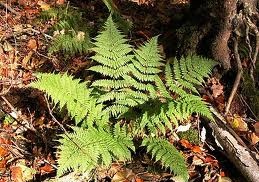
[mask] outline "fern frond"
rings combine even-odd
[[[38,75],[37,74],[38,80],[32,83],[30,87],[36,88],[42,91],[47,93],[47,95],[51,97],[54,103],[57,104],[59,103],[60,108],[62,108],[66,106],[71,117],[74,118],[77,124],[83,120],[90,110],[89,105],[92,102],[96,102],[90,97],[91,91],[92,90],[87,88],[85,83],[80,83],[80,79],[73,79],[73,77],[66,74],[60,75],[62,74],[56,74],[40,73]]]
[[[124,131],[117,128],[115,132],[108,132],[101,129],[99,130],[93,128],[85,129],[74,127],[74,133],[60,135],[63,137],[58,141],[62,144],[58,148],[58,163],[59,167],[57,172],[58,176],[59,176],[70,170],[82,172],[89,172],[100,165],[109,166],[113,161],[117,160],[121,160],[123,161],[131,159],[131,150],[135,150],[132,140],[131,136],[126,135]]]
[[[186,91],[185,91],[178,85],[177,84],[173,78],[173,75],[171,67],[168,61],[165,67],[165,74],[166,86],[167,86],[169,90],[179,95],[180,96],[182,96],[186,94]]]
[[[142,73],[149,73],[149,70],[148,70],[150,67],[155,68],[159,68],[159,67],[164,65],[163,62],[163,60],[160,55],[157,40],[158,42],[158,36],[151,38],[149,41],[135,51],[135,56],[138,61],[142,66],[142,67],[139,65],[137,66]],[[159,71],[155,73],[159,73],[161,71]],[[151,74],[153,71],[152,69]]]
[[[74,32],[65,32],[64,34],[60,34],[56,36],[51,45],[49,48],[49,51],[51,54],[57,52],[61,51],[65,54],[71,55],[87,53],[91,47],[92,46],[87,32],[81,32],[83,31],[76,32],[72,31]]]
[[[204,82],[204,78],[208,77],[211,72],[212,68],[215,66],[215,62],[211,60],[197,56],[192,55],[194,56],[189,56],[185,58],[181,58],[180,60],[169,60],[169,61],[166,65],[165,70],[166,84],[170,90],[176,93],[180,96],[185,95],[186,89],[192,91],[190,92],[198,93],[196,87],[203,84]],[[173,62],[172,66],[173,68],[171,68],[170,61],[171,61]]]
[[[161,161],[162,166],[171,170],[169,171],[173,171],[176,176],[181,176],[184,181],[188,181],[189,176],[188,174],[188,170],[183,157],[175,147],[170,143],[167,140],[158,138],[144,138],[142,145],[147,147],[147,152],[151,153],[153,158],[157,161]]]

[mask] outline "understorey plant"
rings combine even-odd
[[[151,155],[152,159],[184,181],[188,181],[188,171],[183,155],[166,139],[166,132],[172,132],[177,125],[190,117],[193,112],[213,120],[207,105],[200,97],[196,88],[204,83],[204,78],[208,76],[215,63],[208,59],[197,56],[188,56],[179,60],[175,59],[164,60],[160,54],[158,43],[158,37],[154,37],[142,45],[136,48],[129,44],[129,40],[120,32],[110,16],[106,22],[103,29],[94,40],[94,46],[92,50],[96,54],[91,58],[96,64],[89,68],[99,79],[86,83],[67,74],[38,73],[38,80],[31,84],[32,87],[39,89],[47,94],[55,104],[58,104],[60,108],[66,108],[69,114],[75,121],[72,133],[61,135],[59,140],[60,144],[57,151],[58,157],[58,167],[57,173],[59,177],[69,171],[74,171],[82,173],[90,173],[100,166],[109,166],[115,161],[124,161],[131,160],[132,154],[137,150],[133,141],[137,139],[142,142],[140,147],[145,147],[147,152]]]

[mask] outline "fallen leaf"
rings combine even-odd
[[[4,147],[0,146],[0,158],[4,157],[9,153],[7,149],[6,151],[6,147]]]
[[[218,180],[218,182],[232,182],[232,180],[228,177],[222,177],[220,176]]]
[[[50,5],[43,1],[38,1],[38,4],[42,10],[42,11],[46,11],[50,9],[51,9]]]
[[[224,92],[223,89],[224,87],[222,85],[216,84],[218,85],[213,85],[211,86],[212,94],[213,97],[216,98]]]
[[[185,125],[181,125],[177,127],[176,132],[184,132],[189,130],[191,126],[190,122],[189,124]]]
[[[15,49],[13,47],[8,41],[5,41],[2,47],[3,47],[4,51],[9,52]]]
[[[32,55],[33,55],[33,51],[31,51],[23,58],[22,62],[22,66],[25,68],[27,68],[27,65],[29,61],[30,60]]]
[[[204,163],[203,160],[196,156],[194,156],[193,159],[192,164],[195,165],[200,165]]]
[[[254,145],[258,143],[259,141],[259,137],[253,132],[254,133],[249,133],[249,135],[248,135],[250,139],[252,144]]]
[[[58,5],[62,5],[67,1],[65,0],[57,0],[56,3]]]
[[[257,122],[253,125],[254,127],[255,133],[258,137],[259,135],[259,122]]]
[[[10,168],[11,172],[11,177],[14,182],[23,182],[23,178],[22,171],[21,167],[17,166],[14,166]]]
[[[129,182],[133,181],[133,180],[135,176],[135,175],[132,170],[126,168],[126,169],[123,170],[118,172],[113,176],[112,181],[113,182]]]
[[[42,174],[51,173],[55,170],[54,169],[50,164],[46,164],[42,167],[40,167],[40,171]]]
[[[225,91],[223,90],[224,88],[222,84],[221,84],[218,78],[212,77],[212,78],[208,80],[208,82],[211,86],[210,90],[212,91],[212,95],[215,99],[216,98],[221,95],[223,95],[221,94]]]
[[[136,177],[135,181],[138,182],[144,182],[144,180],[138,177]]]
[[[248,127],[246,122],[245,122],[241,116],[234,114],[234,116],[229,116],[226,118],[229,123],[234,130],[242,132],[247,131],[248,131]]]
[[[202,152],[201,147],[197,146],[193,146],[192,149],[193,152],[201,154]]]
[[[37,41],[34,39],[30,39],[27,44],[28,45],[26,46],[32,50],[36,51],[37,47]]]
[[[191,149],[192,148],[192,144],[188,141],[184,139],[182,139],[179,141],[182,146],[188,149]]]

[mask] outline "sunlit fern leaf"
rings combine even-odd
[[[183,157],[173,145],[166,140],[164,139],[152,137],[153,138],[144,138],[142,145],[147,147],[147,152],[152,154],[152,156],[155,160],[156,161],[160,161],[162,165],[166,168],[168,168],[172,171],[173,171],[176,176],[181,176],[184,181],[188,181],[189,176],[188,174],[188,170],[185,161]]]
[[[57,104],[59,103],[60,108],[63,108],[65,105],[69,112],[69,113],[72,118],[75,118],[76,123],[78,123],[82,121],[88,113],[90,109],[89,106],[90,102],[94,102],[94,100],[90,98],[91,91],[92,90],[87,88],[85,83],[80,83],[80,79],[73,79],[73,77],[66,74],[60,75],[62,74],[57,74],[39,73],[38,75],[37,73],[38,80],[32,83],[31,86],[40,90],[47,93],[48,96],[50,96],[54,103]]]
[[[170,91],[171,91],[179,95],[179,96],[183,96],[183,95],[187,94],[186,91],[183,90],[177,83],[174,79],[173,76],[172,70],[170,65],[168,61],[165,67],[165,77],[166,85]]]
[[[88,69],[98,73],[106,77],[103,79],[96,80],[92,83],[92,87],[98,88],[106,93],[102,94],[98,100],[101,103],[107,104],[107,108],[105,110],[110,112],[112,116],[117,116],[126,112],[131,108],[143,103],[149,99],[148,95],[148,91],[155,93],[154,89],[151,83],[154,81],[155,73],[161,72],[153,67],[161,65],[161,59],[158,53],[157,46],[157,42],[156,37],[136,51],[138,55],[142,55],[146,54],[144,58],[140,61],[134,57],[135,62],[139,61],[139,64],[146,61],[152,63],[151,70],[153,74],[146,74],[150,72],[142,72],[135,67],[132,62],[134,56],[132,47],[127,42],[127,41],[118,29],[110,16],[105,24],[104,29],[95,39],[95,46],[92,50],[96,51],[96,55],[91,58],[99,64]],[[147,85],[146,81],[151,82]],[[148,60],[150,59],[156,59],[154,60]],[[155,62],[159,62],[156,65]],[[134,78],[131,76],[134,75]]]
[[[52,8],[49,10],[42,12],[40,17],[45,20],[51,19],[55,24],[53,25],[54,29],[54,37],[49,48],[49,51],[51,54],[59,52],[62,52],[66,57],[71,55],[87,53],[92,46],[88,33],[88,29],[82,17],[82,13],[74,9],[69,6],[66,7]]]
[[[58,141],[62,144],[58,148],[58,163],[59,167],[57,173],[58,177],[68,171],[89,172],[99,166],[109,166],[114,161],[118,160],[123,161],[131,159],[131,150],[135,150],[131,137],[126,134],[123,130],[117,129],[116,132],[108,132],[101,129],[99,130],[92,128],[86,129],[74,127],[74,132],[69,134],[65,134],[61,135],[62,138]]]
[[[102,113],[102,105],[96,103],[96,99],[91,96],[92,89],[89,89],[86,85],[86,83],[80,83],[80,79],[73,79],[73,77],[66,74],[64,74],[38,73],[37,75],[38,79],[34,82],[30,84],[31,87],[36,88],[46,93],[52,100],[55,104],[59,104],[60,109],[65,107],[68,111],[69,115],[74,118],[77,125],[81,123],[83,126],[88,127],[95,125],[102,127],[106,127],[108,121],[107,117],[103,111]]]
[[[65,32],[64,34],[60,34],[55,37],[50,47],[49,46],[49,51],[51,54],[54,53],[61,51],[62,52],[65,54],[71,55],[87,53],[91,47],[92,46],[87,32],[83,32],[81,31],[79,32]]]

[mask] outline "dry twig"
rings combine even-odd
[[[9,6],[8,5],[8,4],[1,1],[0,2],[1,7],[2,6],[12,13],[18,16],[20,16],[20,13],[16,11],[12,8]]]

